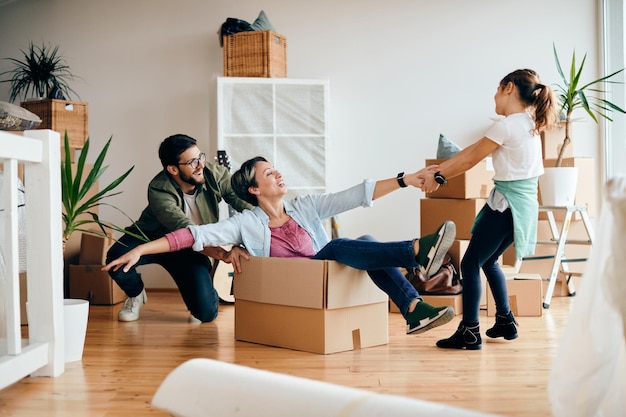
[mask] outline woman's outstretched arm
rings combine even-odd
[[[137,263],[142,255],[162,253],[170,252],[170,245],[168,240],[165,236],[160,238],[140,245],[118,258],[110,262],[101,269],[104,271],[108,271],[112,268],[116,272],[121,266],[125,265],[123,269],[124,272],[128,272],[132,266]]]

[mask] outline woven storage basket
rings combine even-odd
[[[59,132],[61,136],[61,145],[63,146],[65,131],[67,130],[71,148],[82,148],[88,136],[88,103],[51,99],[45,99],[43,100],[38,100],[22,102],[21,106],[42,118],[42,122],[37,129],[50,129]]]
[[[274,77],[279,78],[287,76],[287,42],[285,37],[270,31],[247,31],[224,37],[224,75],[235,77]]]

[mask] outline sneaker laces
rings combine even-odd
[[[127,297],[127,299],[125,300],[123,309],[126,310],[132,310],[139,304],[138,297]]]

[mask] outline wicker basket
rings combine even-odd
[[[59,132],[61,136],[61,144],[63,149],[64,133],[67,129],[70,147],[79,149],[82,148],[88,136],[88,103],[51,99],[45,99],[43,100],[38,100],[22,102],[21,106],[42,118],[42,122],[37,129],[50,129]]]
[[[274,77],[279,78],[287,76],[287,42],[285,37],[270,31],[247,31],[224,37],[224,75],[235,77]]]

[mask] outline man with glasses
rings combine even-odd
[[[219,203],[222,199],[237,211],[252,207],[236,196],[231,187],[228,169],[219,165],[206,162],[206,154],[200,151],[194,138],[182,134],[177,134],[164,139],[159,148],[159,155],[163,168],[148,184],[148,204],[135,224],[126,229],[140,235],[138,228],[151,240],[159,238],[170,232],[195,224],[216,223],[219,219]],[[136,269],[138,265],[159,264],[172,276],[188,309],[196,320],[207,322],[214,320],[218,312],[219,298],[212,281],[211,272],[212,266],[210,257],[233,265],[235,271],[240,270],[239,256],[248,256],[244,249],[236,247],[229,252],[221,247],[213,247],[197,253],[191,249],[174,253],[143,256],[138,264],[126,273],[121,270],[109,273],[128,297],[118,315],[119,321],[134,321],[139,319],[139,312],[148,299],[141,276]],[[107,252],[107,262],[124,254],[144,242],[126,233]]]

